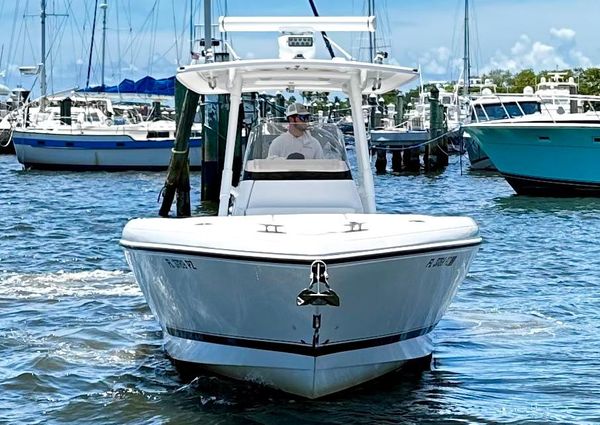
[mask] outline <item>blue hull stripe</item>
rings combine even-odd
[[[351,341],[339,343],[314,346],[311,344],[299,344],[280,341],[247,339],[243,338],[201,333],[183,330],[171,327],[166,328],[167,333],[173,336],[184,339],[228,346],[247,348],[287,353],[315,357],[356,350],[387,345],[411,339],[428,334],[436,327],[437,323],[431,326],[407,332],[381,337]]]
[[[124,165],[105,165],[85,164],[81,165],[77,164],[62,164],[40,163],[25,162],[23,165],[26,169],[55,171],[130,171],[163,171],[168,170],[168,164],[162,165],[130,165],[132,164]],[[201,170],[201,165],[189,165],[190,171],[197,171]]]
[[[60,148],[92,150],[101,150],[108,149],[112,150],[119,149],[171,149],[174,145],[174,139],[150,141],[134,141],[133,139],[125,140],[93,140],[89,141],[75,140],[62,140],[35,138],[22,138],[14,135],[13,144],[20,146],[31,146],[37,148]],[[189,141],[190,148],[201,147],[201,138],[194,138]]]

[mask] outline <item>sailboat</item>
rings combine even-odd
[[[317,398],[350,388],[400,368],[411,360],[431,357],[433,349],[432,332],[447,310],[481,243],[477,224],[471,218],[377,213],[366,128],[362,125],[362,95],[390,91],[415,79],[418,73],[412,68],[339,59],[315,59],[314,31],[373,31],[374,17],[242,17],[220,18],[222,31],[279,31],[280,58],[210,62],[178,68],[177,79],[187,88],[202,94],[230,94],[231,102],[218,216],[182,218],[140,218],[127,222],[119,244],[151,309],[163,329],[166,353],[180,366],[196,365],[235,379],[247,380],[308,398]],[[350,164],[341,133],[335,125],[305,121],[301,104],[289,110],[289,123],[277,123],[273,118],[256,122],[249,136],[239,184],[233,186],[233,158],[241,93],[265,90],[345,92],[350,100],[355,136],[356,170]],[[270,148],[281,135],[304,126],[303,137],[321,145],[323,155],[281,158]]]
[[[137,107],[133,107],[114,104],[107,95],[101,94],[73,92],[68,95],[54,96],[46,96],[44,107],[31,105],[24,110],[23,125],[15,128],[12,133],[12,140],[15,148],[17,160],[27,169],[87,171],[113,171],[136,170],[161,171],[168,168],[175,137],[175,120],[160,116],[160,102],[155,103],[155,108],[148,117],[142,116]],[[194,124],[190,139],[190,168],[199,170],[201,163],[201,124]],[[170,87],[174,92],[174,78],[170,78]]]
[[[18,161],[27,169],[64,170],[86,171],[97,170],[117,171],[122,170],[164,170],[168,168],[176,130],[174,120],[162,118],[158,103],[152,119],[143,120],[139,113],[132,110],[130,119],[114,116],[116,107],[108,96],[94,95],[87,90],[50,96],[46,92],[46,67],[44,62],[39,65],[41,96],[37,101],[28,104],[20,110],[20,125],[13,130],[12,139]],[[137,94],[152,95],[158,93],[174,95],[174,78],[160,82],[150,79],[157,84],[149,85],[147,77],[141,80],[147,84],[133,84],[134,88],[142,85],[142,90],[133,90]],[[194,126],[190,143],[190,168],[199,169],[201,160],[201,125]],[[111,88],[104,85],[104,68],[107,4],[100,5],[104,12],[101,89],[105,92]],[[46,59],[45,42],[45,0],[42,0],[42,58]],[[122,89],[119,94],[132,93]],[[169,88],[165,89],[164,83],[170,83]]]

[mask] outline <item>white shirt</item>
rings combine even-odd
[[[323,159],[323,151],[319,142],[313,137],[306,132],[304,132],[299,138],[286,131],[274,139],[269,148],[268,155],[269,158],[287,158],[290,154],[299,153],[303,155],[305,159]]]

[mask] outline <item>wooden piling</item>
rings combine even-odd
[[[219,159],[219,136],[220,110],[219,106],[220,102],[220,95],[205,95],[203,98],[203,116],[202,139],[202,149],[201,186],[201,199],[204,201],[218,201],[220,184]]]
[[[174,199],[177,192],[177,217],[186,217],[191,215],[190,200],[189,195],[190,191],[189,178],[189,163],[188,159],[189,151],[189,139],[194,118],[199,98],[198,94],[189,90],[180,84],[176,86],[176,94],[179,89],[179,94],[176,98],[182,99],[180,111],[177,115],[176,133],[176,137],[167,175],[162,194],[163,200],[158,214],[162,217],[168,217]]]
[[[403,122],[404,114],[404,100],[403,95],[399,92],[398,92],[395,99],[396,113],[394,120],[396,126],[399,125]]]
[[[387,165],[387,151],[386,147],[377,147],[379,148],[375,148],[376,156],[375,166],[377,174],[384,174],[386,173]]]
[[[402,151],[400,150],[393,150],[392,153],[392,170],[395,172],[400,172],[402,169]]]
[[[426,146],[429,148],[429,154],[424,163],[426,171],[436,170],[448,164],[447,146],[445,150],[443,144],[443,139],[439,139],[444,133],[443,123],[444,121],[444,106],[439,103],[439,91],[437,87],[433,87],[430,92],[429,103],[430,101],[430,127],[429,132],[430,140],[434,140],[436,141]]]

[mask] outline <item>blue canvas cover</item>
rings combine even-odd
[[[175,76],[171,77],[159,79],[147,76],[137,81],[134,81],[130,79],[124,79],[119,85],[113,86],[96,86],[77,90],[81,92],[108,93],[129,93],[153,95],[174,96],[175,86]]]

